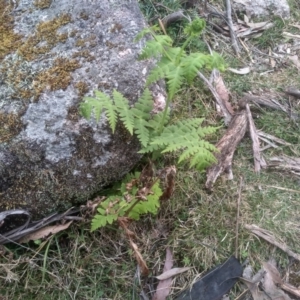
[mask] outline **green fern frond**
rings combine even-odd
[[[184,57],[182,60],[182,62],[184,73],[189,84],[191,84],[197,74],[197,72],[201,69],[207,64],[208,58],[210,56],[200,53],[193,53],[188,56]]]
[[[179,91],[180,87],[182,84],[184,80],[184,75],[185,77],[184,71],[181,65],[177,65],[179,66],[172,66],[174,67],[169,69],[171,70],[166,74],[168,89],[168,96],[171,100],[173,98],[175,94]]]
[[[142,148],[138,153],[142,154],[151,153],[158,151],[160,151],[162,148],[162,146],[157,144],[151,144],[151,141],[147,146]]]
[[[94,111],[95,117],[98,123],[103,109],[107,110],[106,115],[113,130],[115,126],[117,117],[116,113],[116,109],[113,104],[111,99],[105,94],[101,92],[97,91],[95,91],[95,98],[89,97],[84,97],[85,102],[82,103],[80,107],[81,113],[82,115],[88,119],[91,117],[92,111]]]
[[[206,127],[199,127],[203,121],[202,117],[178,122],[176,124],[165,127],[161,135],[153,137],[148,147],[143,151],[150,151],[154,149],[159,149],[162,153],[175,152],[179,151],[182,153],[179,157],[179,163],[183,161],[189,160],[193,161],[193,165],[198,165],[202,163],[200,159],[206,162],[210,162],[211,163],[215,161],[214,155],[211,153],[216,152],[216,148],[208,142],[202,139],[203,133],[206,131],[212,133],[218,129],[210,127],[207,130]],[[198,154],[201,153],[201,156]]]
[[[82,116],[89,120],[91,116],[93,110],[96,104],[96,107],[98,104],[96,99],[89,97],[85,97],[84,99],[85,101],[80,104],[80,112]]]
[[[154,35],[154,39],[146,42],[146,45],[141,54],[139,58],[142,59],[147,59],[153,57],[157,57],[161,55],[166,53],[168,48],[172,46],[173,41],[172,40],[169,36],[165,35]]]
[[[149,139],[149,129],[146,127],[149,127],[148,122],[145,120],[141,118],[139,118],[134,120],[135,133],[136,133],[139,140],[143,147],[145,147],[148,145]]]
[[[160,29],[158,25],[153,25],[155,26],[145,28],[140,32],[136,36],[134,41],[137,42],[141,40],[145,35],[150,34],[152,35],[156,33],[154,32],[160,31]]]
[[[214,52],[213,53],[213,54],[209,56],[209,59],[207,60],[206,67],[211,70],[214,68],[215,68],[221,71],[225,71],[225,64],[223,58],[218,54]]]
[[[221,128],[221,126],[219,127],[205,126],[207,127],[199,127],[197,131],[198,134],[200,138],[204,138],[206,136],[213,134],[220,128]]]
[[[210,152],[202,150],[194,155],[191,159],[190,162],[190,168],[194,167],[198,169],[198,170],[202,170],[213,163],[216,162],[216,159],[214,155]]]
[[[154,115],[152,119],[147,122],[151,125],[151,128],[153,128],[154,132],[157,132],[161,123],[163,122],[163,125],[167,125],[169,123],[171,115],[170,114],[170,108],[167,108],[167,112],[165,116],[163,111],[158,113]]]
[[[159,207],[160,206],[159,199],[162,194],[162,191],[159,186],[159,182],[156,182],[151,189],[152,193],[153,194],[149,194],[146,198],[148,199],[146,201],[142,201],[135,205],[131,212],[127,216],[135,220],[139,220],[140,216],[144,214],[149,213],[156,214]]]
[[[163,68],[158,65],[155,67],[150,71],[146,81],[146,86],[148,86],[153,83],[159,81],[159,80],[164,78],[167,71],[166,68],[166,66],[163,66]]]
[[[153,107],[153,99],[149,89],[145,89],[142,95],[135,104],[133,108],[132,109],[132,113],[133,113],[135,117],[140,118],[147,120],[151,117],[150,112],[152,111]]]
[[[129,105],[128,101],[122,94],[115,90],[113,92],[113,96],[116,107],[117,107],[119,116],[127,130],[129,131],[131,135],[133,134],[134,122],[134,117],[129,107]]]
[[[95,114],[97,121],[99,121],[100,115],[103,109],[105,109],[105,114],[107,118],[111,128],[113,132],[114,133],[117,121],[117,107],[114,106],[110,97],[109,97],[105,94],[97,90],[95,91],[96,101],[98,100],[98,106],[94,106],[95,108],[94,107]],[[90,101],[92,101],[90,97]]]

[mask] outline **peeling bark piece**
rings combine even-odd
[[[292,172],[293,174],[300,175],[300,158],[295,157],[291,157],[283,155],[284,156],[273,157],[269,159],[268,163],[268,167],[270,168],[274,168],[280,170]]]
[[[272,109],[279,110],[280,110],[288,114],[289,114],[292,119],[297,120],[300,118],[299,114],[296,113],[291,111],[290,107],[288,105],[279,103],[278,101],[270,96],[256,96],[248,94],[246,94],[243,98],[247,103],[251,103],[264,106]]]
[[[205,186],[208,190],[212,190],[213,185],[216,181],[219,176],[224,172],[228,174],[232,177],[232,161],[234,153],[238,145],[244,136],[246,132],[248,123],[247,121],[246,110],[242,110],[233,117],[225,134],[216,146],[219,151],[216,155],[218,162],[210,167],[207,171],[207,178]]]
[[[225,125],[229,124],[232,118],[232,109],[229,102],[225,102],[227,101],[222,98],[222,94],[220,96],[216,89],[210,81],[200,72],[197,72],[198,75],[204,82],[210,90],[214,97],[216,101],[216,104],[220,106],[222,113],[224,116],[224,121]],[[216,79],[220,77],[219,72],[215,68],[212,72],[212,81],[216,83]],[[224,81],[221,78],[222,82]],[[224,87],[225,89],[225,84]],[[223,87],[222,90],[223,92]]]
[[[300,90],[294,87],[290,87],[286,89],[285,92],[285,93],[294,97],[300,99]]]

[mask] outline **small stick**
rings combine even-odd
[[[238,257],[238,247],[239,229],[239,218],[240,212],[241,194],[243,181],[241,176],[240,178],[240,185],[238,194],[237,203],[237,209],[236,226],[236,231],[235,248],[235,255],[237,259]]]
[[[233,27],[232,16],[231,4],[230,0],[226,0],[226,2],[227,12],[226,10],[227,15],[228,25],[230,30],[230,34],[232,42],[232,45],[235,52],[238,57],[240,52],[240,51],[237,40]]]
[[[253,233],[258,236],[262,238],[280,249],[285,252],[290,256],[294,258],[299,261],[300,261],[300,255],[292,251],[286,244],[278,242],[272,234],[272,233],[255,225],[245,225],[245,228]]]
[[[260,172],[261,166],[261,162],[262,162],[261,158],[260,151],[259,139],[257,134],[256,129],[251,113],[248,102],[246,105],[246,109],[249,127],[250,135],[252,140],[252,144],[254,159],[254,168],[256,173]]]
[[[230,122],[232,118],[232,116],[224,104],[221,98],[209,80],[199,71],[197,73],[200,78],[205,82],[207,86],[210,90],[214,97],[217,103],[221,108],[222,112],[224,115],[225,120],[224,121],[227,126]]]

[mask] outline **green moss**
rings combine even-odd
[[[92,55],[91,55],[89,50],[87,49],[84,50],[75,52],[76,53],[73,53],[72,57],[75,58],[79,58],[81,57],[87,59],[85,60],[89,62],[91,61],[95,59],[96,58]]]
[[[68,14],[64,14],[50,21],[42,22],[38,25],[37,24],[36,32],[31,36],[24,42],[20,48],[19,46],[17,53],[21,56],[28,61],[31,61],[39,56],[47,53],[58,43],[62,43],[66,41],[68,36],[66,33],[60,34],[58,33],[58,29],[67,24],[71,22],[71,16]]]
[[[19,133],[22,127],[22,122],[21,122],[19,117],[17,114],[9,113],[10,114],[4,113],[0,113],[0,125],[1,123],[0,130],[0,143],[8,142],[14,136]]]
[[[14,51],[20,46],[21,42],[21,36],[15,33],[14,32],[13,28],[14,26],[13,21],[14,21],[12,16],[11,15],[12,8],[10,4],[7,4],[8,2],[4,0],[0,0],[0,17],[1,15],[0,22],[0,63],[6,55]]]
[[[76,83],[75,82],[75,86],[77,89],[80,97],[82,97],[89,91],[89,87],[88,86],[85,82],[81,81],[80,81]]]
[[[34,6],[40,9],[45,9],[49,7],[50,7],[50,6],[52,2],[52,0],[35,0],[33,4],[34,4]]]

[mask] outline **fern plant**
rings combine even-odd
[[[98,205],[97,214],[93,217],[91,227],[91,232],[97,229],[113,223],[123,216],[135,220],[139,220],[140,216],[149,213],[156,214],[159,207],[160,206],[159,199],[162,194],[162,191],[159,186],[159,180],[153,178],[150,186],[145,186],[142,184],[143,174],[136,172],[133,174],[128,174],[123,181],[117,193],[108,197]]]
[[[147,34],[152,34],[153,39],[146,42],[146,45],[141,55],[141,59],[147,59],[155,56],[158,60],[157,66],[150,72],[146,84],[148,85],[162,78],[166,80],[168,88],[168,95],[165,109],[161,112],[157,114],[152,114],[153,102],[150,91],[146,88],[142,95],[132,108],[127,99],[115,89],[111,97],[99,91],[95,91],[95,97],[85,97],[85,101],[81,105],[81,114],[87,118],[90,118],[93,111],[97,122],[104,113],[107,118],[113,132],[115,131],[116,125],[119,118],[132,136],[135,132],[141,144],[141,148],[140,153],[156,153],[179,152],[179,162],[185,161],[189,161],[191,166],[201,170],[216,160],[213,154],[217,149],[212,145],[203,139],[207,136],[215,132],[218,128],[210,127],[202,127],[203,118],[182,120],[174,124],[169,124],[170,116],[169,104],[184,82],[192,83],[199,69],[204,68],[217,68],[222,70],[224,67],[221,57],[217,54],[209,55],[201,53],[195,53],[187,54],[185,51],[186,46],[196,37],[201,33],[205,26],[205,21],[200,19],[196,19],[185,28],[187,38],[182,47],[172,47],[173,40],[168,36],[155,34],[159,28],[155,27],[145,29],[138,35],[137,41]]]
[[[166,107],[168,107],[171,101],[179,90],[182,84],[185,83],[192,84],[199,70],[204,68],[211,69],[216,68],[222,71],[225,67],[222,59],[216,52],[211,55],[198,52],[187,54],[185,49],[193,39],[198,38],[206,26],[205,20],[197,18],[184,28],[184,32],[187,37],[185,43],[180,47],[173,47],[173,41],[169,36],[156,34],[160,30],[158,26],[154,26],[143,30],[136,38],[137,41],[144,37],[145,35],[150,34],[152,39],[148,40],[140,56],[140,59],[148,59],[153,57],[159,60],[156,67],[152,69],[147,78],[146,85],[149,85],[161,79],[165,79],[167,83],[168,93]],[[161,123],[160,130],[163,128],[163,123]],[[165,116],[167,112],[165,109]]]

